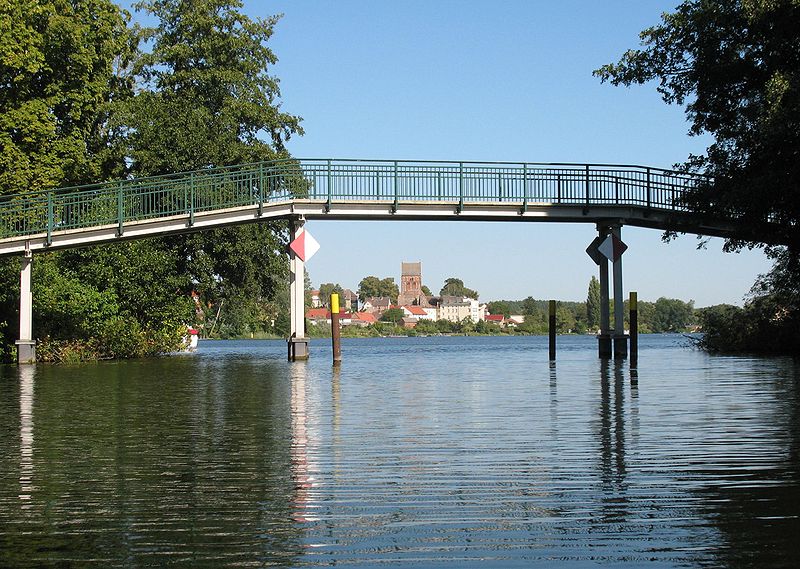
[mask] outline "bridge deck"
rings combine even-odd
[[[241,223],[294,216],[310,219],[354,219],[605,222],[722,236],[734,236],[735,224],[726,220],[701,220],[681,206],[681,198],[704,178],[649,167],[560,164],[335,160],[285,160],[53,190],[31,195],[0,197],[0,256],[38,250],[65,248],[117,240],[201,230]]]

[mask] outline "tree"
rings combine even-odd
[[[594,331],[599,329],[600,325],[600,311],[601,305],[600,284],[596,277],[592,276],[589,283],[588,290],[588,294],[586,304],[586,325],[589,330]]]
[[[321,283],[319,290],[319,298],[321,303],[325,306],[329,306],[330,301],[330,297],[332,293],[341,293],[343,289],[338,283]]]
[[[425,296],[430,297],[434,295],[432,293],[428,286],[424,285],[421,286],[421,291]]]
[[[465,287],[462,280],[454,277],[452,277],[445,280],[445,282],[440,292],[440,296],[455,296],[472,298],[477,300],[479,295],[477,291]]]
[[[280,110],[278,81],[268,73],[277,60],[267,44],[279,17],[251,19],[239,11],[241,3],[235,0],[199,0],[193,3],[176,0],[145,0],[134,5],[156,17],[156,26],[139,29],[141,39],[150,43],[150,52],[141,53],[134,66],[140,89],[116,118],[127,134],[131,172],[136,175],[152,175],[289,157],[284,144],[293,134],[301,134],[300,119]],[[288,269],[285,248],[289,238],[286,222],[268,222],[167,238],[159,244],[181,259],[177,270],[188,275],[208,302],[216,304],[227,299],[227,316],[237,316],[239,334],[260,318],[266,302],[273,300],[287,279]]]
[[[0,83],[3,87],[0,91],[0,194],[20,194],[62,186],[99,181],[121,165],[121,157],[115,164],[109,158],[108,113],[112,98],[120,96],[131,86],[116,73],[131,55],[130,40],[123,12],[110,0],[0,0]]]
[[[489,313],[494,315],[501,314],[507,319],[511,314],[511,309],[509,303],[505,301],[494,301],[488,303],[487,306]]]
[[[384,311],[380,318],[380,321],[391,322],[396,324],[400,322],[405,315],[404,311],[399,308],[391,308],[385,311]]]
[[[523,300],[522,305],[523,314],[527,316],[532,315],[537,315],[539,312],[538,303],[531,295]]]
[[[399,293],[399,289],[393,278],[389,277],[383,279],[373,276],[367,276],[360,281],[357,293],[360,299],[366,299],[372,297],[389,297],[392,303],[396,303]]]
[[[676,332],[684,330],[692,321],[694,314],[694,310],[693,301],[686,302],[676,299],[669,299],[662,297],[656,301],[650,325],[653,332]]]
[[[741,238],[728,240],[726,248],[733,251],[745,245],[757,246],[774,239],[788,244],[793,254],[800,252],[800,113],[800,21],[800,3],[796,0],[735,0],[727,1],[685,0],[671,13],[662,14],[662,23],[640,33],[643,49],[627,51],[617,64],[606,65],[595,71],[596,76],[615,85],[641,84],[654,80],[658,81],[658,90],[665,102],[685,105],[691,135],[710,133],[714,138],[705,155],[690,157],[685,169],[712,176],[685,199],[685,204],[701,214],[735,216],[743,229]],[[769,232],[763,225],[767,220],[771,221]]]
[[[800,2],[796,0],[734,0],[728,1],[684,0],[673,13],[662,14],[662,22],[641,32],[642,49],[627,51],[617,64],[602,66],[594,74],[616,85],[628,85],[656,80],[664,102],[685,105],[691,135],[711,134],[714,140],[703,156],[691,156],[683,168],[706,175],[682,203],[702,215],[735,217],[742,230],[740,237],[726,241],[725,250],[764,246],[770,242],[786,243],[787,249],[767,245],[767,254],[776,262],[771,275],[790,274],[794,282],[800,280],[800,146],[800,33]],[[777,333],[775,314],[785,315],[781,322],[796,322],[800,318],[794,310],[800,300],[800,292],[785,294],[769,288],[774,282],[767,278],[760,281],[767,284],[743,311],[721,310],[709,312],[702,325],[715,339],[715,349],[722,349],[719,342],[729,340],[733,351],[759,345],[767,329]],[[800,326],[781,328],[782,341],[772,345],[794,355],[800,342]],[[723,331],[721,325],[738,326],[742,337]],[[738,316],[755,319],[744,326]]]

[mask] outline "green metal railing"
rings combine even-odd
[[[620,165],[351,160],[312,159],[308,160],[282,160],[65,188],[18,196],[0,197],[0,238],[45,234],[49,238],[57,231],[115,225],[119,234],[123,234],[127,223],[184,215],[189,225],[193,224],[195,216],[201,213],[254,205],[261,211],[265,205],[308,199],[324,202],[329,211],[336,201],[382,201],[396,208],[403,202],[451,202],[459,212],[465,205],[500,202],[518,204],[523,212],[532,204],[633,206],[663,210],[686,211],[680,204],[684,193],[704,180],[700,177],[655,168]]]

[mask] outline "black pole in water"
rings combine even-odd
[[[549,359],[553,362],[556,358],[556,300],[549,300]]]
[[[630,292],[630,302],[629,300],[630,314],[629,320],[630,326],[630,352],[629,356],[631,364],[635,364],[638,360],[638,297],[637,292]]]
[[[339,320],[339,298],[337,293],[332,293],[330,298],[331,316],[332,349],[333,353],[333,365],[336,366],[341,364],[340,325]]]

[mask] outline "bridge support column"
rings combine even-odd
[[[624,301],[623,284],[622,255],[619,255],[613,263],[614,303],[614,315],[615,321],[613,347],[615,359],[623,359],[627,358],[628,352],[628,338],[625,334],[624,321]],[[621,240],[621,226],[618,225],[611,228],[611,232],[616,238]]]
[[[36,343],[33,338],[32,321],[32,304],[31,279],[33,255],[27,248],[21,261],[20,278],[20,306],[19,319],[20,323],[19,340],[16,341],[17,349],[17,359],[20,364],[36,363]]]
[[[608,261],[604,256],[599,264],[600,300],[600,333],[598,337],[598,356],[603,359],[611,359],[613,354],[612,343],[612,334],[610,324],[610,317],[609,274]],[[609,233],[609,227],[598,224],[598,232],[601,239],[605,239]]]
[[[304,261],[290,250],[290,336],[287,343],[289,361],[307,360],[309,356],[308,339],[305,335],[305,308],[304,304],[305,294],[305,274]],[[294,240],[299,236],[303,226],[303,220],[293,219],[290,222],[290,239]]]

